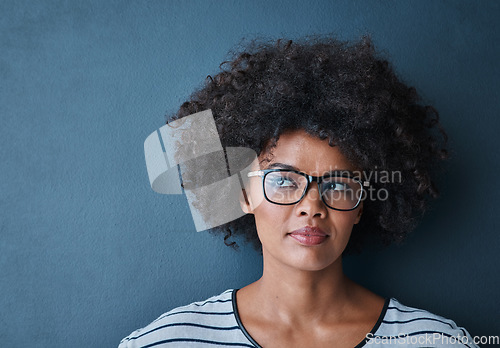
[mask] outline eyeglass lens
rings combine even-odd
[[[306,190],[308,181],[307,177],[297,173],[285,171],[268,172],[264,181],[264,190],[267,198],[272,202],[279,204],[290,204],[297,203],[301,198]],[[332,208],[336,209],[347,210],[354,208],[358,204],[362,191],[361,183],[351,178],[332,176],[323,179],[320,185],[320,192],[325,203]],[[313,185],[317,184],[314,181]]]

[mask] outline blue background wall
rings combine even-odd
[[[164,114],[174,111],[208,74],[216,73],[228,50],[245,37],[296,37],[306,34],[334,32],[346,40],[370,32],[378,48],[387,54],[402,77],[420,91],[426,102],[436,106],[451,139],[452,155],[446,176],[441,177],[442,198],[435,202],[422,224],[402,247],[393,247],[381,252],[373,250],[347,260],[346,271],[356,280],[382,295],[397,297],[402,303],[419,306],[455,320],[475,335],[500,335],[499,217],[499,83],[500,1],[82,1],[0,1],[0,161],[0,341],[4,347],[115,347],[121,338],[171,308],[219,293],[228,288],[241,287],[259,278],[262,265],[259,254],[246,245],[237,253],[207,232],[196,233],[185,196],[161,196],[150,189],[144,160],[143,142],[150,133],[164,124]]]

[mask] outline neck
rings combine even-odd
[[[254,293],[260,300],[261,308],[271,315],[278,316],[277,319],[291,324],[303,322],[321,321],[328,317],[341,317],[344,307],[347,302],[351,281],[343,274],[341,257],[328,267],[318,271],[302,270],[273,262],[272,258],[268,257],[264,254],[264,268],[262,277],[252,285]]]

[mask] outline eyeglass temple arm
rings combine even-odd
[[[258,171],[253,171],[248,173],[247,176],[248,177],[263,176],[264,174],[264,172],[260,170]]]

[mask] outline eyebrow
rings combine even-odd
[[[271,164],[265,169],[272,169],[277,168],[291,170],[298,171],[302,171],[298,169],[298,168],[291,165],[278,162],[276,162]],[[327,172],[325,172],[325,175],[334,175],[340,173],[346,173],[346,172],[352,175],[353,173],[352,171],[345,169],[338,169],[338,170]]]
[[[273,163],[266,168],[267,169],[279,168],[284,169],[294,170],[299,171],[299,169],[295,167],[290,165],[277,162],[275,163]]]

